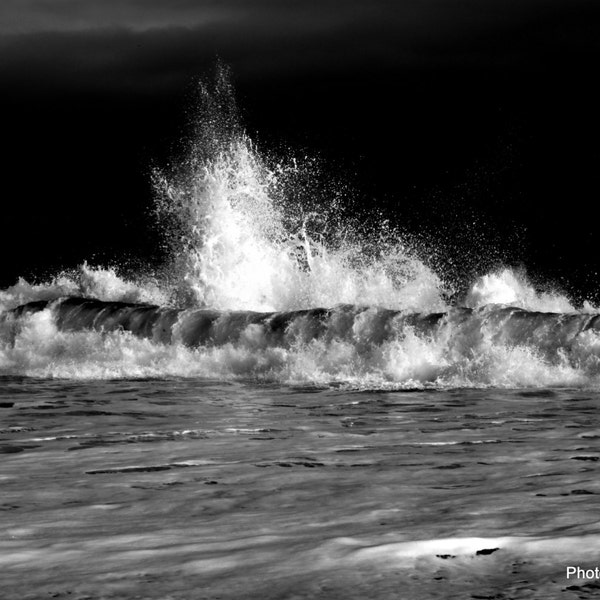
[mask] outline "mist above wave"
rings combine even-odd
[[[243,132],[229,128],[219,128],[217,139],[209,138],[210,155],[206,157],[206,131],[195,142],[188,158],[172,173],[157,172],[154,177],[158,193],[157,210],[164,223],[164,232],[170,247],[169,269],[175,304],[179,305],[242,310],[288,310],[345,303],[357,303],[414,310],[443,309],[441,280],[394,231],[382,221],[361,232],[353,222],[343,221],[339,201],[319,202],[309,196],[311,189],[302,194],[298,162],[268,164]],[[297,180],[292,199],[286,194],[286,187]]]

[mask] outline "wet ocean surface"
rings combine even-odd
[[[180,379],[76,382],[5,377],[0,382],[0,597],[7,599],[54,598],[85,599],[322,598],[593,598],[600,593],[599,582],[566,578],[566,566],[600,567],[600,395],[587,391],[470,389],[385,392]]]

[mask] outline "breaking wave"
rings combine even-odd
[[[225,311],[202,308],[179,308],[72,297],[33,302],[4,313],[0,326],[0,334],[4,342],[0,371],[44,377],[92,378],[186,376],[218,378],[242,377],[275,381],[319,384],[344,383],[359,387],[472,386],[577,386],[593,384],[600,374],[600,316],[594,312],[547,313],[494,304],[476,308],[452,308],[442,312],[418,313],[372,306],[340,305],[330,309],[318,308],[279,312]]]
[[[161,224],[167,256],[164,266],[152,276],[121,277],[116,270],[86,265],[39,285],[22,280],[0,292],[0,375],[70,378],[167,377],[245,378],[324,385],[336,382],[358,387],[473,386],[595,386],[600,376],[600,322],[592,305],[577,309],[561,294],[536,290],[522,273],[506,269],[483,275],[461,297],[430,265],[423,250],[411,244],[385,222],[374,219],[361,223],[346,217],[339,197],[325,204],[307,183],[306,167],[297,162],[265,159],[239,125],[227,72],[220,70],[214,86],[200,87],[200,114],[186,156],[168,169],[155,171],[156,214]]]

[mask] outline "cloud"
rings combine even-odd
[[[3,0],[1,9],[0,34],[25,34],[43,32],[70,32],[89,31],[101,29],[128,29],[134,31],[144,31],[149,29],[178,26],[195,26],[214,22],[227,17],[228,9],[224,9],[220,3],[209,0],[172,0],[167,2],[160,0]]]
[[[151,0],[3,0],[1,8],[0,35],[14,35],[44,32],[70,32],[95,31],[105,29],[124,29],[136,32],[143,32],[154,29],[187,28],[191,29],[220,23],[277,26],[288,28],[301,28],[307,31],[339,28],[349,23],[398,18],[409,21],[422,18],[430,12],[433,6],[444,7],[444,0],[421,0],[420,4],[411,0],[403,3],[389,0]]]
[[[478,68],[551,69],[574,60],[591,60],[600,54],[595,24],[600,22],[598,10],[591,4],[577,0],[522,0],[518,2],[491,0],[476,5],[446,0],[141,0],[2,0],[0,27],[0,83],[6,90],[36,86],[48,89],[96,89],[159,94],[180,87],[205,70],[218,55],[231,64],[236,77],[292,76],[301,72],[314,74],[347,73],[362,70],[443,67]]]
[[[2,0],[0,11],[0,34],[7,35],[47,32],[75,32],[105,29],[125,29],[137,32],[143,32],[151,29],[190,28],[218,23],[281,26],[309,31],[340,28],[353,23],[368,25],[374,23],[393,24],[407,33],[412,31],[432,34],[452,28],[467,28],[487,23],[500,23],[531,11],[537,11],[557,6],[584,5],[590,3],[581,0],[489,0],[473,3],[456,0]]]

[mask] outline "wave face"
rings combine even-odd
[[[1,365],[3,371],[37,376],[90,377],[150,376],[250,377],[272,381],[328,384],[338,382],[360,387],[471,386],[509,386],[594,385],[600,374],[600,315],[591,312],[558,313],[538,312],[508,306],[490,305],[479,308],[455,307],[444,312],[420,313],[377,307],[349,305],[279,312],[223,311],[211,309],[162,307],[153,305],[70,297],[49,301],[34,301],[4,313],[0,325],[4,346]]]
[[[535,289],[523,274],[509,269],[494,270],[474,281],[467,293],[456,295],[457,286],[436,271],[434,257],[372,214],[363,219],[347,217],[345,187],[331,184],[324,193],[313,185],[319,170],[310,160],[277,161],[259,152],[239,124],[228,74],[221,68],[213,85],[200,85],[198,118],[184,157],[165,170],[154,172],[155,212],[164,237],[165,262],[160,269],[144,268],[124,279],[115,269],[85,265],[35,285],[21,279],[13,286],[0,292],[0,375],[77,378],[166,377],[250,378],[321,385],[335,382],[359,387],[472,386],[595,386],[599,375],[600,346],[595,308],[586,304],[577,311],[566,297],[554,292]]]

